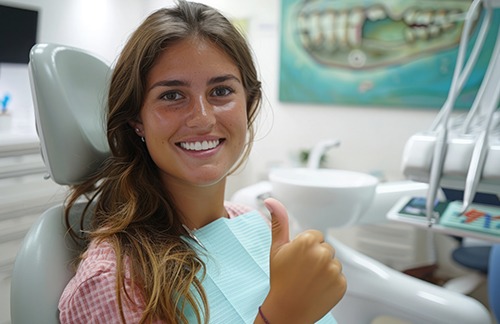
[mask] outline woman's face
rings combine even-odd
[[[144,137],[150,155],[160,170],[161,177],[166,187],[176,184],[200,186],[207,186],[217,183],[224,178],[241,155],[245,144],[247,127],[246,96],[239,70],[230,58],[220,49],[211,43],[200,39],[187,39],[168,47],[158,58],[148,75],[144,102],[140,112],[139,120],[130,123],[137,131],[138,135]]]

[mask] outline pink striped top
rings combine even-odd
[[[110,243],[104,242],[98,244],[91,242],[80,263],[75,275],[66,286],[60,298],[59,304],[60,318],[61,323],[81,324],[102,323],[121,323],[117,296],[115,291],[116,283],[116,255]],[[125,271],[125,289],[130,295],[132,303],[126,298],[122,298],[124,316],[127,323],[136,323],[140,320],[144,307],[144,302],[138,289],[132,289],[127,269]],[[249,212],[250,208],[245,206],[226,202],[225,206],[230,218]],[[160,320],[153,323],[161,323]]]

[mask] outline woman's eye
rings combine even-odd
[[[177,92],[169,92],[162,94],[161,98],[164,100],[170,101],[174,101],[178,100],[182,98],[181,94]]]
[[[219,87],[213,90],[213,95],[217,97],[223,96],[227,96],[234,92],[231,88],[227,87]]]

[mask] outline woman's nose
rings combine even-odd
[[[210,103],[201,95],[197,100],[194,101],[191,111],[187,119],[187,126],[192,127],[206,128],[215,125],[216,120],[214,112],[214,109]]]

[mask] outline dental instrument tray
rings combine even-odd
[[[457,201],[449,202],[448,206],[440,218],[440,225],[452,227],[495,235],[500,235],[500,207],[480,204],[472,203],[468,209],[463,213],[461,213],[462,203]]]
[[[446,234],[467,237],[473,237],[485,240],[500,242],[500,206],[472,203],[463,214],[462,211],[463,201],[440,201],[436,200],[434,203],[434,211],[437,215],[436,222],[432,227],[433,231],[441,232]],[[390,220],[406,223],[420,227],[429,228],[428,218],[426,216],[426,197],[403,197],[398,202],[389,212],[387,216]]]

